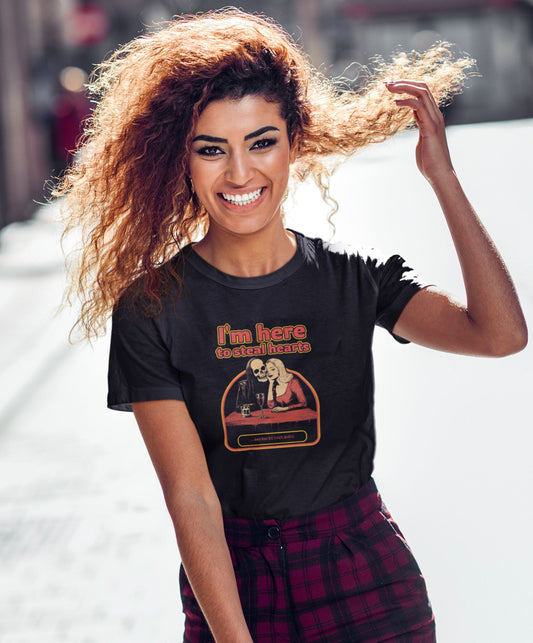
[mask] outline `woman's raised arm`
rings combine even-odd
[[[251,638],[243,614],[234,573],[225,537],[220,503],[209,474],[202,446],[195,426],[184,403],[176,400],[164,400],[133,403],[133,407],[136,419],[162,487],[166,503],[174,525],[181,557],[187,576],[217,643],[251,643]]]
[[[428,288],[417,293],[406,306],[394,328],[394,333],[411,341],[434,348],[451,352],[489,356],[505,356],[521,350],[527,344],[527,327],[513,283],[500,254],[466,197],[454,171],[448,150],[443,117],[427,86],[423,83],[404,80],[387,83],[388,89],[393,93],[410,95],[396,101],[399,106],[413,109],[419,132],[416,158],[419,169],[432,186],[443,210],[456,250],[461,267],[467,300],[465,307],[436,289]]]

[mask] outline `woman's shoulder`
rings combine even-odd
[[[373,289],[377,289],[383,281],[392,280],[398,280],[420,282],[418,274],[407,263],[399,253],[390,254],[384,253],[374,246],[360,244],[359,246],[343,241],[327,241],[318,237],[308,237],[301,234],[300,244],[308,265],[314,265],[318,274],[329,275],[336,281],[351,278],[367,282]]]
[[[178,251],[166,261],[160,265],[145,271],[136,277],[120,296],[115,306],[114,315],[125,314],[144,317],[157,317],[165,307],[168,301],[177,301],[181,296],[184,286],[183,277],[185,265],[192,249],[192,245],[191,243]]]
[[[313,237],[307,236],[301,233],[295,232],[299,239],[299,245],[306,259],[310,262],[319,263],[320,261],[327,260],[339,263],[342,262],[353,262],[365,264],[369,262],[383,262],[387,260],[386,256],[374,247],[370,246],[353,244],[345,241],[329,241],[325,240],[320,237]]]

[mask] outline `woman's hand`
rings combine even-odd
[[[439,179],[454,172],[447,144],[444,121],[442,114],[434,98],[426,84],[422,82],[407,80],[398,80],[385,83],[388,90],[393,93],[400,94],[408,94],[412,98],[402,98],[394,100],[399,107],[407,107],[413,110],[415,119],[419,129],[419,139],[416,150],[416,159],[419,170],[432,185]]]

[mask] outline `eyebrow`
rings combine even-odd
[[[255,138],[269,131],[278,131],[279,133],[279,128],[272,126],[265,126],[251,133],[246,135],[244,138],[245,141],[250,139]],[[228,143],[228,140],[223,138],[206,135],[199,135],[193,139],[193,142],[200,140],[215,143]]]

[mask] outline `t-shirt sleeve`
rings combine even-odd
[[[150,317],[140,311],[132,304],[119,304],[113,315],[110,348],[108,375],[108,393],[107,404],[110,409],[132,411],[131,403],[136,402],[169,399],[184,400],[178,370],[171,364],[170,353],[161,331],[162,323],[160,318]]]
[[[386,329],[399,343],[409,343],[405,339],[395,335],[392,331],[405,306],[415,294],[428,285],[422,282],[418,275],[405,261],[400,255],[394,255],[385,259],[375,254],[367,256],[366,263],[377,290],[376,324]]]

